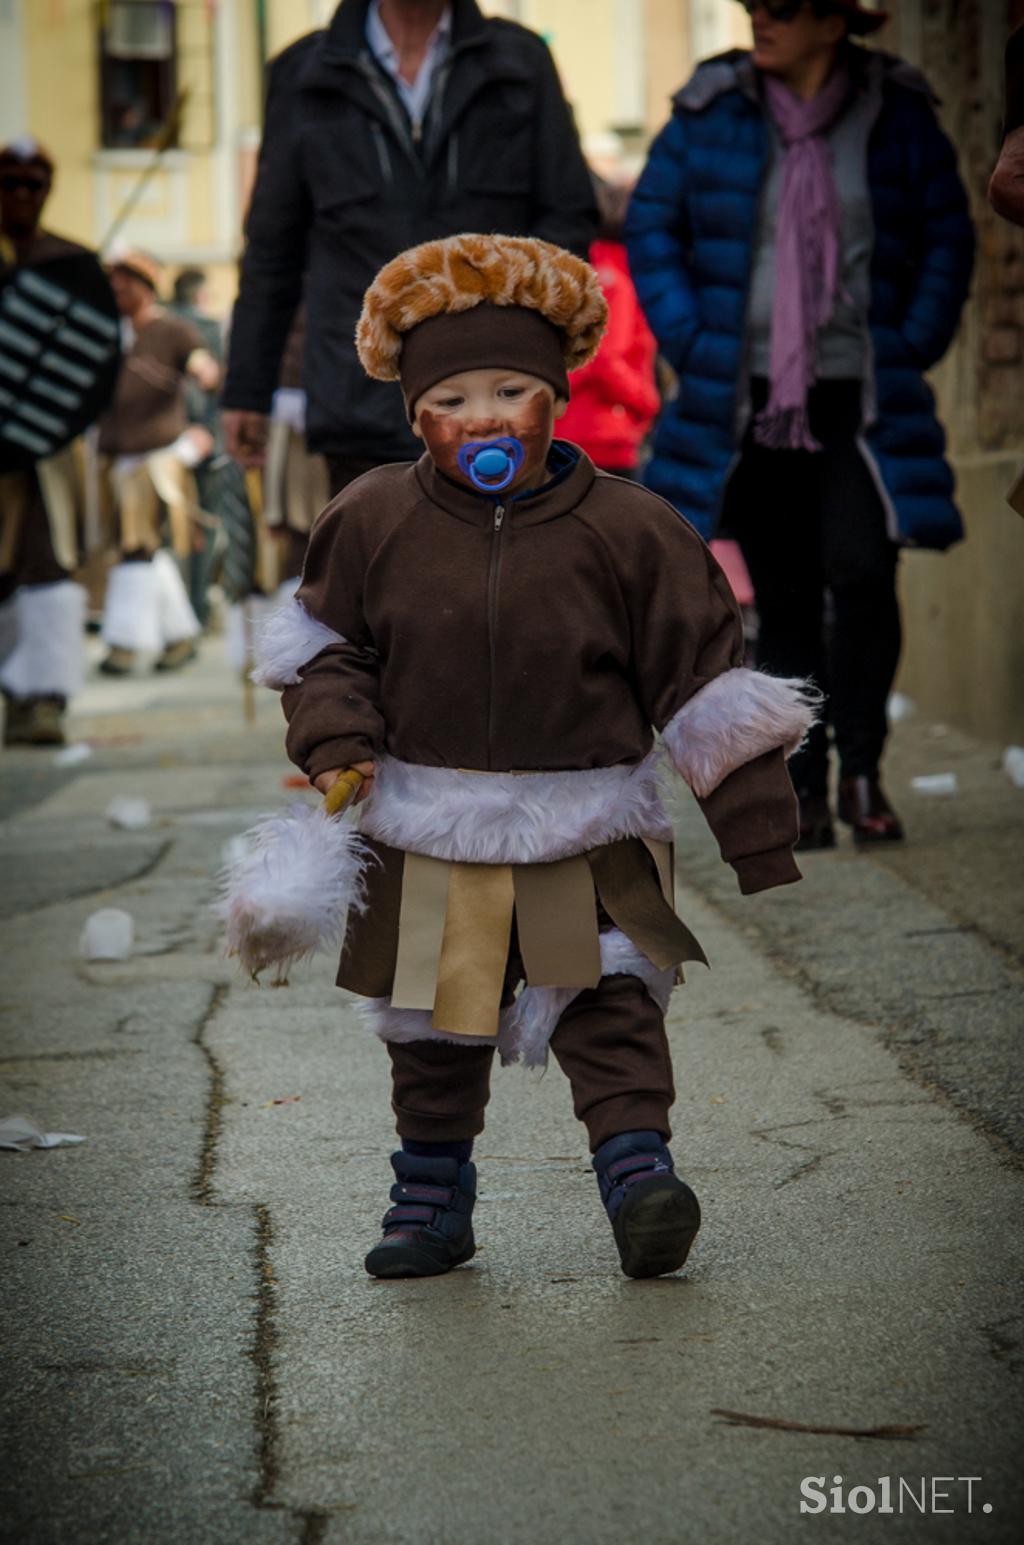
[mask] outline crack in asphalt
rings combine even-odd
[[[196,1026],[193,1042],[205,1059],[210,1079],[203,1138],[201,1143],[197,1169],[190,1188],[193,1199],[200,1205],[207,1206],[215,1205],[213,1190],[213,1173],[216,1166],[217,1150],[223,1123],[223,1109],[226,1099],[224,1088],[224,1071],[205,1039],[207,1029],[227,998],[228,986],[224,983],[216,983],[212,987],[208,1003]]]
[[[255,1296],[256,1320],[250,1356],[256,1372],[255,1418],[257,1431],[259,1476],[252,1497],[253,1505],[259,1508],[274,1508],[280,1505],[273,1502],[279,1471],[278,1449],[279,1431],[276,1382],[274,1375],[273,1356],[277,1341],[275,1302],[276,1282],[271,1261],[274,1232],[269,1208],[263,1204],[254,1204],[255,1238],[254,1252],[257,1281]]]
[[[255,1371],[254,1418],[258,1475],[251,1496],[252,1506],[264,1511],[287,1512],[302,1525],[302,1545],[317,1545],[326,1530],[328,1516],[316,1511],[296,1511],[274,1501],[279,1475],[279,1424],[277,1416],[277,1390],[273,1362],[277,1338],[276,1315],[276,1281],[271,1260],[274,1232],[270,1209],[263,1203],[252,1204],[254,1223],[253,1263],[255,1274],[255,1321],[248,1355]],[[225,982],[213,986],[207,1006],[197,1022],[193,1042],[205,1058],[209,1075],[206,1117],[197,1168],[189,1190],[196,1205],[215,1209],[224,1205],[216,1199],[213,1182],[223,1124],[223,1111],[227,1101],[224,1069],[205,1039],[207,1030],[228,998],[229,988]]]
[[[0,918],[29,916],[74,901],[105,892],[113,892],[151,876],[167,856],[173,845],[174,838],[166,838],[147,858],[138,869],[106,883],[85,885],[82,889],[63,888],[59,897],[30,904],[17,904],[9,910],[0,907]]]

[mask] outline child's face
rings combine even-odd
[[[424,442],[436,466],[453,480],[474,486],[458,467],[458,451],[466,443],[504,436],[515,436],[524,447],[524,462],[506,493],[542,484],[556,420],[568,406],[564,399],[556,398],[553,388],[535,375],[503,369],[476,369],[450,376],[429,389],[416,401],[413,430]]]

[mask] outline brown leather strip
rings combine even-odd
[[[395,1008],[430,1009],[434,1007],[449,898],[449,881],[453,866],[446,862],[407,852],[405,858],[399,921],[398,949],[391,1003]]]
[[[513,869],[518,940],[529,986],[595,987],[602,976],[594,879],[587,859],[583,855],[560,861],[517,866]]]
[[[30,474],[25,472],[16,472],[0,476],[0,573],[5,574],[13,571],[18,550],[22,525],[29,502]]]
[[[120,470],[115,463],[113,473],[120,530],[121,551],[130,553],[142,550],[153,552],[160,545],[157,529],[158,515],[158,498],[147,469],[144,465],[139,465],[128,471]]]
[[[166,507],[172,548],[179,558],[188,558],[192,550],[192,521],[195,513],[194,482],[191,474],[175,455],[159,450],[147,457],[147,468],[155,490]]]
[[[587,856],[601,902],[611,919],[658,969],[666,969],[687,960],[707,961],[699,942],[673,911],[662,893],[649,852],[640,839],[624,839],[589,852]]]
[[[644,837],[643,842],[655,863],[663,896],[669,906],[674,907],[675,899],[674,868],[674,844],[656,839]]]
[[[363,841],[372,855],[365,872],[365,911],[350,911],[337,979],[338,986],[366,997],[385,997],[391,993],[396,967],[401,899],[405,854],[401,851],[363,836]]]
[[[515,895],[511,867],[506,865],[452,864],[447,909],[433,1010],[433,1027],[451,1034],[497,1037],[500,1005],[510,942]]]

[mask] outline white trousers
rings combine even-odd
[[[109,571],[101,636],[108,645],[135,651],[157,653],[174,643],[196,637],[200,628],[175,560],[167,550],[158,550],[151,560],[117,564]]]
[[[21,586],[0,610],[0,688],[14,698],[55,697],[71,698],[81,689],[84,665],[83,630],[85,617],[86,591],[76,583],[69,580],[43,585]]]

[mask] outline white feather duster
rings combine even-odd
[[[283,812],[265,818],[245,834],[246,852],[225,868],[217,911],[226,924],[226,947],[253,977],[273,964],[278,970],[277,982],[284,981],[290,964],[323,948],[340,945],[348,909],[365,910],[364,877],[372,855],[351,823],[328,815],[324,809],[297,802]]]

